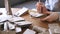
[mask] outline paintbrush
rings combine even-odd
[[[40,0],[39,1],[40,3]]]
[[[42,6],[40,10],[42,13]],[[39,0],[39,4],[41,1],[42,0]]]

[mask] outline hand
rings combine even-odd
[[[41,13],[41,8],[43,5],[43,3],[39,2],[37,2],[36,7],[38,12]]]
[[[48,11],[44,5],[43,3],[39,2],[37,2],[36,6],[37,12],[45,14],[45,12],[49,12]]]
[[[56,21],[58,18],[58,13],[56,12],[50,12],[49,14],[51,14],[46,17],[39,20],[43,21],[47,21],[49,22]],[[48,13],[47,13],[47,14],[48,14]]]

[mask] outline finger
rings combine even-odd
[[[50,21],[48,20],[52,17],[48,16],[42,19],[39,20],[43,21]]]

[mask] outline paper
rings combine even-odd
[[[35,9],[31,9],[36,12],[38,11]]]
[[[16,27],[15,31],[16,29],[16,33],[21,32],[22,31],[20,27]]]
[[[32,30],[28,29],[22,34],[36,34],[36,32]]]
[[[2,15],[6,15],[7,13],[6,9],[4,8],[0,8],[0,13],[1,11]]]
[[[0,22],[6,21],[7,20],[11,18],[13,16],[9,15],[0,15]]]
[[[6,21],[7,19],[5,15],[1,15],[0,18],[0,22]]]
[[[28,8],[23,7],[21,10],[17,11],[14,15],[16,16],[20,16],[26,12],[27,12]]]
[[[54,30],[55,33],[59,33],[60,34],[60,27],[59,27],[55,29]]]
[[[5,31],[9,30],[7,28],[7,22],[5,22],[4,25],[4,31]]]
[[[36,26],[33,26],[33,30],[34,30],[38,32],[46,32],[48,30],[45,28],[40,27]]]
[[[8,30],[9,27],[10,30],[15,29],[15,25],[14,25],[7,21],[7,22],[4,23],[4,31]]]
[[[53,24],[48,24],[48,26],[50,29],[54,29],[59,27],[59,24],[57,23],[51,23]]]
[[[38,13],[34,8],[33,10],[29,10],[29,14],[34,17],[39,17],[45,15],[43,14]]]
[[[15,29],[15,25],[8,22],[8,26],[10,30]]]
[[[48,29],[48,30],[50,34],[54,34],[54,33],[53,29]]]
[[[32,24],[32,22],[26,21],[23,21],[19,22],[15,22],[15,24],[22,25],[28,25]]]
[[[60,33],[60,27],[58,23],[54,23],[52,24],[48,24],[50,34],[55,34]]]
[[[21,17],[14,17],[8,20],[11,22],[15,22],[20,21],[24,21],[25,19]]]

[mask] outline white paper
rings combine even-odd
[[[22,31],[20,27],[16,27],[15,31],[16,29],[16,33],[21,32]]]
[[[55,29],[54,30],[55,33],[59,33],[60,34],[60,27]]]
[[[20,17],[14,17],[8,20],[12,22],[13,22],[25,20],[24,18]]]
[[[53,34],[55,32],[53,30],[49,29],[48,29],[50,34]]]
[[[5,22],[4,25],[4,31],[8,30],[7,27],[7,22]]]
[[[28,29],[22,34],[36,34],[36,32],[32,30]]]
[[[43,14],[38,13],[36,9],[32,9],[29,13],[31,16],[35,17],[39,17],[45,15]]]
[[[33,30],[34,30],[38,32],[46,32],[48,30],[45,28],[40,27],[36,26],[33,26]]]
[[[6,9],[4,8],[0,8],[0,12],[4,15],[8,14],[7,13]]]
[[[8,22],[8,26],[10,30],[15,29],[15,25]]]
[[[13,15],[20,16],[25,13],[25,12],[29,9],[24,7],[20,10],[18,11]]]
[[[15,22],[15,24],[21,25],[25,25],[32,24],[32,22],[26,21],[23,21],[19,22]]]
[[[60,33],[60,27],[58,23],[54,23],[52,24],[48,24],[50,34],[56,33]]]
[[[11,18],[13,16],[9,15],[0,15],[0,22],[6,21],[7,20]]]
[[[32,10],[37,12],[37,10],[36,9],[32,9]]]
[[[48,24],[48,26],[50,29],[54,29],[59,27],[59,24],[57,23],[51,23],[53,24]]]

